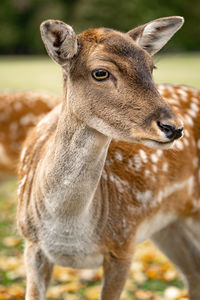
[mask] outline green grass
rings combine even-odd
[[[146,290],[156,291],[163,292],[169,285],[178,287],[179,288],[184,288],[183,283],[182,283],[178,280],[177,279],[170,282],[165,282],[161,280],[155,279],[154,280],[148,279],[144,284],[140,286],[141,289]]]
[[[190,87],[200,88],[200,53],[186,53],[184,54],[165,55],[159,56],[155,56],[154,62],[158,69],[154,71],[154,76],[156,83],[165,83],[182,84],[192,86]]]
[[[61,68],[52,61],[48,56],[44,57],[36,56],[27,57],[19,56],[14,57],[4,56],[0,56],[0,90],[8,89],[11,90],[40,90],[62,93]]]
[[[29,56],[25,57],[21,56],[12,57],[8,56],[0,56],[0,90],[7,89],[11,89],[19,90],[23,89],[30,90],[46,90],[62,94],[61,68],[53,62],[47,55],[43,57],[39,56]],[[162,83],[183,84],[198,88],[200,88],[200,53],[186,53],[184,54],[164,54],[155,56],[154,61],[158,69],[154,71],[154,76],[156,83]]]

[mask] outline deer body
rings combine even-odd
[[[46,182],[47,190],[41,191],[45,196],[45,216],[48,211],[48,217],[39,233],[40,246],[54,263],[77,268],[89,268],[98,267],[107,249],[102,250],[102,244],[111,239],[119,252],[121,248],[127,241],[131,244],[143,241],[181,217],[184,219],[198,212],[199,199],[198,184],[199,180],[198,165],[199,156],[197,147],[198,141],[192,133],[193,127],[198,128],[198,121],[199,115],[196,104],[200,96],[196,91],[186,87],[158,86],[158,90],[170,104],[173,99],[177,99],[173,107],[174,111],[183,117],[186,135],[179,141],[177,141],[171,150],[150,149],[142,145],[112,140],[107,154],[109,140],[104,140],[105,146],[101,160],[102,165],[97,168],[98,176],[102,175],[94,196],[90,195],[87,208],[82,210],[81,201],[85,202],[81,190],[87,184],[81,176],[80,196],[76,190],[75,197],[79,198],[78,204],[73,197],[71,204],[68,196],[65,204],[65,197],[62,192],[62,187],[64,194],[72,172],[70,168],[70,174],[60,171],[59,186],[59,194],[51,196],[51,182]],[[58,122],[61,104],[46,117],[48,123],[44,120],[35,129],[35,136],[30,136],[36,149],[31,149],[34,153],[42,150],[43,139],[40,143],[37,135],[41,132],[44,136],[48,136],[50,131],[52,132],[52,123],[55,131]],[[26,161],[24,165],[25,170],[24,177],[31,167],[32,156],[29,157],[30,148],[26,148],[27,156],[23,157]],[[67,170],[70,164],[69,160],[65,163],[64,155],[59,156],[56,165]],[[191,121],[187,124],[187,113],[192,107],[196,108],[196,116],[192,118],[193,125],[191,128]],[[82,150],[80,160],[85,164],[86,154],[94,163],[94,158],[87,147],[87,151]],[[91,188],[95,184],[89,181],[90,176],[85,173],[86,166],[82,166],[84,178],[88,181],[87,193],[91,192]],[[86,256],[94,260],[95,253],[99,258],[96,264],[88,263]],[[179,92],[184,90],[187,95],[187,102],[185,102]],[[48,150],[54,148],[49,142],[47,152],[43,153],[48,162]],[[45,166],[40,176],[44,177],[49,166]],[[24,189],[31,179],[27,177],[23,187]],[[104,207],[104,212],[99,211],[98,207]],[[88,136],[86,140],[81,136],[80,141],[88,141]],[[106,153],[107,155],[103,171],[102,170]],[[191,161],[190,165],[182,163],[187,161]],[[114,220],[113,224],[109,224],[109,219]],[[112,191],[108,197],[106,190]],[[98,224],[101,224],[101,232],[99,232]],[[68,148],[64,144],[64,152]],[[134,226],[136,232],[131,232]],[[191,151],[184,151],[189,147]],[[73,180],[78,179],[76,174]],[[69,217],[66,211],[71,212]],[[35,198],[41,199],[36,194]],[[76,252],[78,257],[73,257]],[[106,240],[102,243],[102,237]],[[91,179],[94,180],[94,173]],[[93,144],[89,140],[89,145]],[[94,153],[97,154],[97,148]]]
[[[45,299],[45,292],[51,276],[53,263],[78,268],[95,268],[103,264],[104,272],[103,286],[100,298],[104,300],[119,299],[127,276],[132,256],[134,244],[150,236],[159,245],[184,273],[188,281],[191,300],[198,300],[200,295],[197,289],[193,289],[194,279],[199,280],[197,263],[200,256],[193,242],[194,238],[198,239],[198,232],[186,233],[186,228],[193,228],[190,218],[198,224],[199,202],[197,136],[191,130],[198,118],[198,105],[199,93],[189,88],[178,87],[159,87],[160,95],[153,82],[150,71],[152,64],[149,54],[155,53],[184,22],[178,17],[157,20],[137,28],[127,34],[122,34],[108,29],[88,30],[77,37],[70,26],[58,21],[48,21],[42,24],[41,31],[48,52],[52,58],[62,66],[64,77],[65,98],[62,104],[54,109],[49,115],[38,124],[26,141],[21,155],[18,218],[18,225],[26,240],[25,260],[27,268],[27,300]],[[175,150],[164,150],[183,134],[181,117],[185,122],[186,133],[182,140],[175,142]],[[166,246],[163,230],[170,246],[170,236],[177,249]],[[175,238],[175,231],[178,234],[180,249]],[[183,252],[187,255],[187,259],[181,260]],[[174,103],[172,112],[169,103]],[[182,151],[188,146],[191,151]],[[184,161],[191,162],[184,165]],[[145,146],[155,147],[150,149]]]
[[[0,180],[5,180],[5,177],[16,176],[17,171],[18,159],[20,154],[21,146],[31,128],[36,125],[39,120],[48,112],[59,103],[60,103],[62,98],[49,93],[39,92],[18,92],[6,91],[0,93]]]

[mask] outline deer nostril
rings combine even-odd
[[[158,120],[157,124],[160,130],[165,133],[165,135],[168,139],[172,139],[174,140],[180,138],[182,135],[183,127],[181,128],[177,128],[172,125],[166,124],[167,123],[162,123],[159,121]]]

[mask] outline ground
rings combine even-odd
[[[124,300],[132,299],[139,300],[145,299],[152,300],[165,300],[169,299],[178,300],[184,300],[188,299],[185,289],[178,273],[171,263],[148,241],[138,246],[135,253],[129,277],[122,298]],[[17,183],[16,179],[12,179],[1,184],[0,189],[0,300],[14,299],[24,299],[25,285],[25,272],[23,262],[23,242],[18,233],[16,227],[15,217],[17,199],[16,195]],[[59,93],[61,94],[61,73],[59,67],[53,63],[47,58],[27,57],[0,57],[0,90],[26,89],[27,90],[46,90]],[[95,274],[91,275],[89,271],[80,272],[75,270],[60,267],[56,267],[54,271],[52,282],[47,294],[48,300],[58,299],[63,300],[68,300],[89,299],[93,300],[98,299],[102,269],[98,270]],[[181,83],[200,88],[200,53],[179,55],[161,56],[155,58],[155,63],[158,68],[154,73],[156,82],[161,83]]]

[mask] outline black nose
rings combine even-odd
[[[167,123],[162,123],[159,121],[158,120],[157,124],[161,131],[165,133],[166,137],[171,140],[174,140],[180,138],[182,135],[183,127],[179,128],[177,128],[172,125],[166,124]]]

